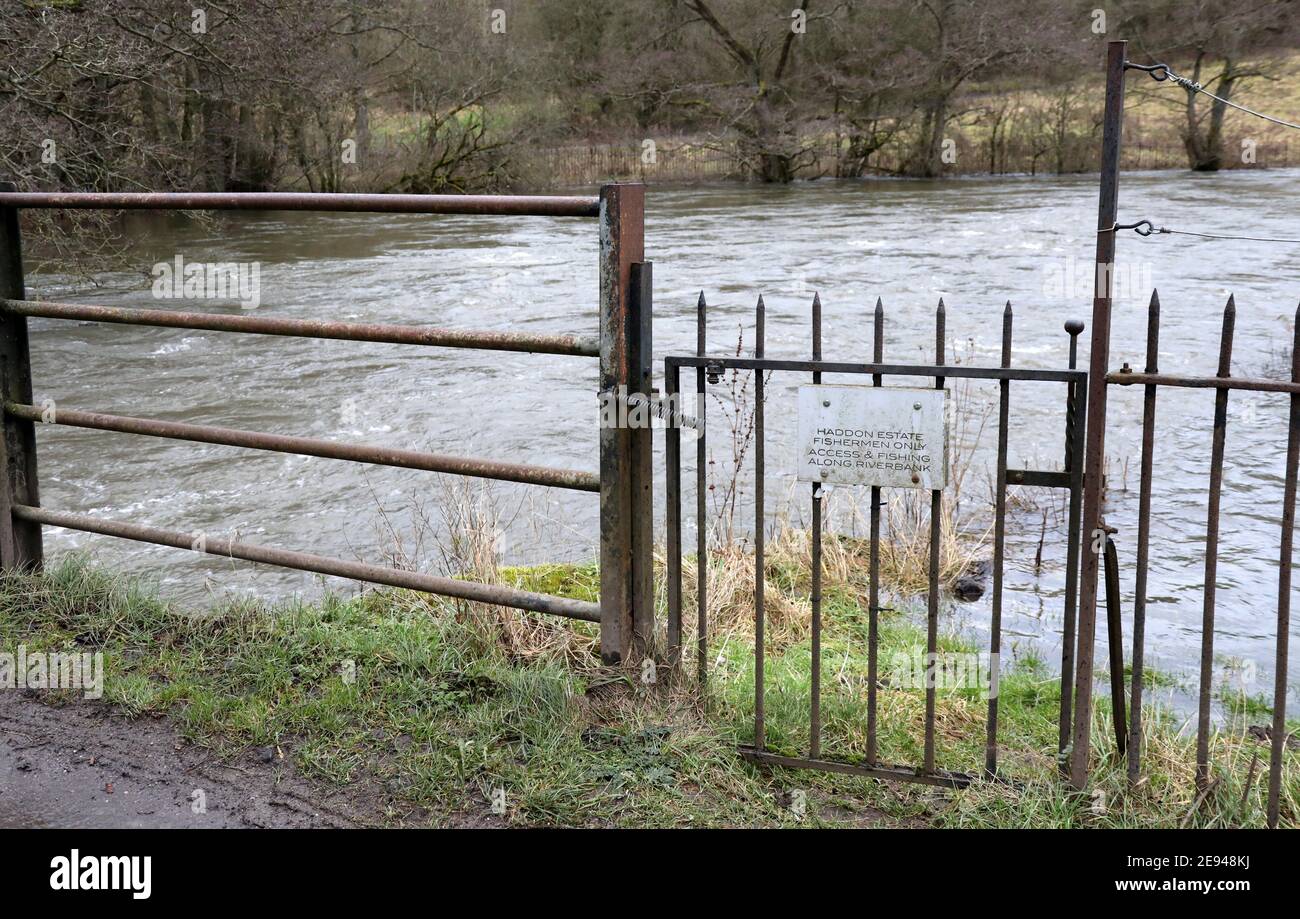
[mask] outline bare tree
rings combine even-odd
[[[1195,85],[1183,84],[1180,96],[1160,91],[1158,97],[1183,109],[1181,134],[1189,168],[1196,171],[1216,171],[1224,165],[1224,122],[1229,102],[1253,78],[1276,79],[1278,62],[1263,55],[1269,51],[1293,45],[1300,17],[1295,4],[1242,0],[1150,0],[1126,5],[1122,29],[1135,37],[1135,44],[1153,61],[1189,68],[1180,74]],[[1198,92],[1197,85],[1219,98],[1211,99]]]
[[[945,132],[954,113],[954,99],[967,81],[979,74],[1026,61],[1036,51],[1049,42],[1053,30],[1046,28],[1049,19],[1032,30],[1014,27],[1010,23],[1026,21],[1031,12],[1044,13],[1033,4],[1012,0],[985,3],[978,0],[924,0],[910,5],[919,16],[899,16],[900,27],[906,29],[915,64],[925,75],[917,94],[922,120],[904,171],[913,176],[932,177],[942,173]]]

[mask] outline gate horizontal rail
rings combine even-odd
[[[5,414],[28,421],[292,454],[334,459],[593,492],[599,492],[599,474],[551,467],[509,463],[373,445],[340,443],[314,438],[271,434],[228,428],[67,409],[60,407],[49,410],[33,405],[5,403]]]
[[[254,562],[437,594],[451,597],[594,622],[600,622],[600,604],[526,591],[501,585],[483,584],[293,551],[265,547],[219,538],[197,538],[193,533],[99,518],[89,515],[15,504],[10,511],[14,517],[26,521]]]
[[[1205,377],[1150,373],[1129,372],[1122,369],[1106,374],[1106,383],[1116,385],[1153,385],[1173,387],[1227,389],[1290,394],[1300,394],[1300,383],[1275,379],[1239,377],[1228,378],[1218,377]]]
[[[30,317],[177,328],[211,331],[458,348],[599,357],[599,340],[593,337],[477,330],[466,330],[373,323],[338,322],[167,310],[113,307],[41,301],[2,299],[0,311]]]
[[[990,380],[1013,380],[1074,383],[1083,375],[1083,371],[998,367],[979,367],[963,365],[888,364],[884,363],[851,363],[814,360],[752,358],[721,355],[714,356],[671,355],[664,359],[668,367],[716,367],[721,370],[729,369],[859,374],[875,374],[922,377],[955,377]]]
[[[0,207],[56,209],[239,210],[276,210],[293,211],[566,217],[599,217],[600,199],[595,196],[537,196],[362,194],[251,192],[227,193],[120,193],[0,192]]]
[[[600,430],[600,474],[548,467],[127,416],[34,405],[27,322],[29,317],[281,336],[591,357],[599,359],[599,394],[650,395],[651,266],[644,261],[644,188],[637,184],[604,186],[599,196],[513,196],[275,193],[107,193],[17,192],[6,182],[0,190],[0,404],[0,569],[39,569],[43,560],[41,525],[56,526],[594,622],[601,624],[601,656],[608,664],[626,660],[633,649],[648,651],[653,639],[650,442],[648,430]],[[20,208],[196,210],[269,210],[596,218],[599,222],[600,308],[598,337],[310,320],[25,300],[18,213]],[[35,424],[46,423],[415,469],[600,493],[600,603],[594,603],[219,539],[206,540],[187,533],[40,507],[36,468]]]
[[[792,757],[757,749],[751,746],[742,745],[738,751],[743,757],[753,762],[799,769],[809,769],[872,778],[883,779],[950,788],[964,788],[971,784],[972,776],[962,773],[939,769],[929,772],[919,772],[913,768],[904,766],[864,765],[817,758]]]

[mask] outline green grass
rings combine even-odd
[[[634,673],[603,669],[593,655],[597,627],[514,613],[482,615],[434,598],[395,590],[270,607],[244,601],[193,614],[159,601],[149,589],[70,555],[39,575],[0,578],[0,650],[102,650],[106,656],[104,700],[135,716],[169,715],[185,737],[231,757],[251,747],[273,747],[321,782],[376,790],[388,804],[380,822],[451,822],[488,815],[494,790],[506,790],[506,821],[519,825],[630,826],[927,825],[948,826],[1172,826],[1192,809],[1193,740],[1178,721],[1156,710],[1147,721],[1146,781],[1133,793],[1124,784],[1124,762],[1111,756],[1107,705],[1099,704],[1093,734],[1100,753],[1091,794],[1072,796],[1055,777],[1059,685],[1046,664],[1030,655],[1004,660],[999,703],[1001,766],[1010,783],[981,783],[957,792],[794,770],[759,770],[737,756],[735,746],[752,741],[753,659],[748,642],[734,636],[720,640],[707,702],[687,682],[642,683]],[[833,591],[827,598],[824,637],[824,751],[852,762],[865,756],[866,615],[850,597]],[[919,763],[925,693],[893,684],[895,656],[919,654],[926,638],[914,614],[883,616],[880,649],[880,757],[884,762]],[[1219,787],[1188,820],[1195,825],[1262,825],[1262,782],[1268,746],[1226,728],[1213,742]],[[808,642],[802,639],[767,652],[767,742],[777,752],[803,754],[808,743]],[[938,765],[974,773],[983,766],[986,699],[977,688],[939,691]],[[592,566],[549,566],[505,571],[507,582],[593,600],[597,573]],[[1296,824],[1300,786],[1293,758],[1287,763],[1283,821]],[[519,617],[533,628],[529,645],[501,641],[499,616]],[[940,650],[962,654],[974,650],[959,638],[945,635]],[[1253,754],[1259,755],[1255,778],[1248,781]],[[790,802],[807,801],[802,816]]]

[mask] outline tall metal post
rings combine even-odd
[[[39,506],[34,422],[0,412],[0,547],[0,570],[39,569],[43,559],[41,527],[38,523],[15,519],[10,511],[14,504]],[[0,315],[0,394],[5,402],[31,404],[33,400],[26,317],[3,311]],[[0,206],[0,298],[26,299],[17,208]],[[0,191],[15,191],[11,183],[1,182]]]
[[[1092,321],[1087,401],[1083,515],[1083,553],[1079,604],[1073,737],[1070,758],[1070,785],[1082,791],[1088,779],[1099,564],[1107,537],[1101,526],[1106,406],[1106,375],[1108,367],[1118,181],[1122,131],[1126,41],[1108,42],[1096,256],[1096,273]]]
[[[652,368],[650,266],[644,262],[644,186],[635,182],[605,185],[600,192],[600,392],[603,404],[617,406],[617,412],[605,413],[600,432],[600,501],[601,657],[609,665],[652,650],[654,627],[652,552],[652,431],[647,410],[641,410],[644,426],[632,427],[637,395],[649,400]]]

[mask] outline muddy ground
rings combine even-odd
[[[30,692],[0,691],[0,827],[284,827],[289,828],[350,827],[427,821],[421,815],[394,813],[391,802],[368,795],[363,787],[329,788],[301,776],[288,758],[272,748],[253,749],[229,760],[181,738],[169,719],[128,719],[106,704],[79,701],[55,707]]]

